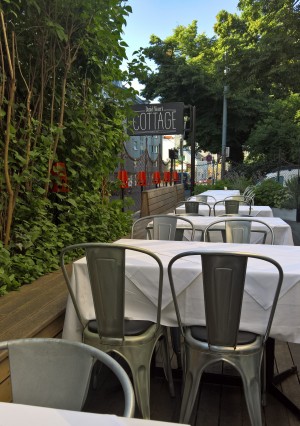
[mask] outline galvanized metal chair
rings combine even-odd
[[[283,279],[283,272],[281,266],[274,260],[269,257],[246,253],[230,252],[224,252],[206,249],[205,250],[185,252],[173,257],[168,266],[168,273],[178,322],[184,342],[185,353],[184,372],[184,384],[179,423],[189,423],[202,374],[206,367],[218,361],[225,361],[237,369],[241,376],[248,410],[252,426],[261,426],[261,369],[264,347],[268,338]],[[272,304],[269,310],[269,316],[262,335],[240,330],[240,322],[248,259],[256,259],[269,265],[273,264],[278,272],[278,278],[274,283],[274,288]],[[177,261],[197,256],[202,264],[202,280],[198,282],[203,288],[206,326],[192,325],[185,325],[182,321],[176,293],[176,280],[173,268]]]
[[[257,219],[250,217],[242,216],[244,217],[226,217],[222,216],[224,217],[213,222],[207,226],[203,233],[203,240],[209,242],[211,241],[210,234],[212,232],[221,231],[223,237],[223,241],[227,243],[238,243],[242,244],[244,243],[248,244],[251,243],[251,232],[263,235],[262,236],[262,240],[260,242],[265,245],[268,234],[270,235],[270,240],[269,244],[274,245],[274,234],[273,230],[267,223],[262,220]],[[263,229],[257,229],[253,230],[252,227],[253,224],[259,224],[263,226]]]
[[[195,230],[194,224],[187,218],[183,216],[176,216],[171,214],[169,215],[158,215],[146,216],[136,220],[132,225],[131,234],[131,238],[139,238],[161,240],[180,241],[183,239],[184,231],[189,229],[191,232],[191,240],[194,240]]]
[[[125,245],[102,243],[86,243],[69,246],[62,250],[60,260],[62,269],[75,310],[83,330],[82,338],[84,343],[98,348],[105,352],[115,352],[125,359],[131,370],[133,379],[137,403],[144,419],[150,419],[150,363],[157,343],[161,340],[164,357],[166,375],[169,383],[170,393],[174,396],[174,389],[170,364],[167,340],[167,329],[160,324],[163,280],[163,266],[158,256],[150,251]],[[156,271],[153,271],[153,277],[158,280],[157,302],[155,305],[157,309],[156,321],[128,320],[125,316],[125,257],[130,251],[133,253],[142,254],[156,265]],[[85,322],[65,265],[65,257],[67,253],[73,252],[79,249],[84,249],[86,258],[96,319],[91,321]]]
[[[211,214],[211,207],[207,202],[193,201],[187,201],[183,202],[178,202],[175,207],[174,213],[176,214],[185,215],[193,215],[204,216],[204,214],[200,214],[199,211],[199,207],[202,208],[207,208],[207,215],[210,216]],[[185,208],[185,212],[183,213],[178,213],[178,208],[184,206]]]
[[[231,199],[232,198],[228,199],[222,200],[216,202],[213,207],[213,210],[214,216],[217,216],[217,212],[216,208],[221,205],[222,206],[224,206],[225,212],[225,214],[238,214],[239,212],[239,208],[240,202],[239,200]]]
[[[0,350],[8,352],[13,403],[15,403],[78,411],[82,410],[87,394],[94,364],[98,361],[105,365],[116,375],[122,386],[125,400],[123,417],[134,417],[135,405],[135,398],[133,389],[130,379],[120,364],[111,357],[98,349],[78,342],[73,342],[60,339],[34,338],[30,339],[22,339],[0,342]]]

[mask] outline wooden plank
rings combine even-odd
[[[1,383],[9,377],[10,373],[9,362],[7,357],[0,363],[0,383]],[[7,351],[5,351],[6,355],[7,356]]]
[[[267,394],[267,404],[263,409],[264,416],[265,420],[265,425],[268,426],[286,426],[290,425],[289,422],[287,410],[280,402],[271,395]]]
[[[214,426],[219,424],[220,416],[219,409],[221,397],[221,393],[222,387],[221,385],[205,383],[201,385],[200,389],[200,393],[198,407],[196,407],[196,417],[194,413],[194,422],[195,426],[203,426],[201,425],[210,426]]]
[[[3,402],[10,402],[12,401],[12,397],[11,384],[10,378],[7,378],[5,381],[0,384],[0,401]]]
[[[164,187],[143,191],[142,196],[141,217],[156,214],[168,213],[173,211],[177,202],[184,198],[184,190],[183,185],[173,185],[175,186]]]
[[[275,355],[277,368],[279,373],[293,366],[294,364],[288,344],[285,342],[280,341],[276,341],[275,350]],[[295,404],[300,407],[299,379],[297,374],[292,374],[280,383],[280,387],[286,396]],[[300,420],[296,418],[292,412],[288,411],[289,422],[290,426],[300,426]]]
[[[222,394],[220,408],[220,420],[219,425],[221,426],[225,425],[238,426],[242,426],[242,413],[241,411],[243,392],[242,388],[238,386],[222,386]]]

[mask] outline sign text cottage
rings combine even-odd
[[[163,135],[182,134],[184,130],[184,118],[183,120],[184,103],[180,102],[173,102],[175,103],[153,104],[137,104],[133,106],[134,116],[128,130],[130,135]]]

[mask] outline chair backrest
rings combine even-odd
[[[130,379],[119,363],[111,357],[98,349],[78,342],[73,342],[60,339],[22,339],[0,342],[0,350],[8,350],[13,402],[15,403],[78,411],[82,409],[86,398],[93,367],[96,360],[104,364],[118,377],[124,391],[125,401],[124,417],[134,417],[135,398],[133,389]]]
[[[194,240],[195,230],[193,223],[187,218],[183,216],[176,216],[171,214],[169,215],[160,215],[146,216],[139,219],[134,222],[132,226],[131,234],[131,238],[135,238],[137,236],[141,234],[141,227],[146,231],[146,238],[149,239],[179,241],[183,239],[184,230],[188,229],[192,231],[191,240]],[[139,233],[135,232],[139,229]]]
[[[199,202],[197,201],[186,201],[185,204],[185,209],[186,213],[191,213],[198,214],[199,210]]]
[[[152,239],[159,240],[175,240],[176,230],[177,220],[176,216],[167,215],[165,216],[154,216],[153,219]]]
[[[188,200],[184,202],[178,202],[175,207],[174,213],[176,214],[185,215],[197,215],[202,216],[206,215],[204,214],[199,213],[199,208],[207,208],[208,216],[212,215],[211,214],[211,207],[208,203],[200,201],[196,201]],[[181,209],[183,205],[185,209],[185,213],[178,213],[178,208],[181,207]]]
[[[226,209],[226,203],[229,203],[227,204],[233,206],[231,207],[232,213],[238,213],[239,210],[236,211],[236,207],[233,207],[234,203],[239,202],[239,206],[244,205],[248,206],[249,208],[248,214],[249,214],[250,216],[253,203],[253,200],[242,195],[239,195],[235,196],[230,196],[225,198],[224,200],[225,206],[225,211]]]
[[[222,231],[223,227],[220,225],[225,225],[225,238],[227,243],[244,243],[248,244],[251,243],[251,232],[259,233],[262,234],[262,243],[265,244],[268,233],[271,236],[270,243],[272,246],[274,243],[274,234],[273,230],[267,223],[262,220],[254,219],[251,217],[225,217],[222,219],[216,220],[207,226],[203,233],[203,237],[204,241],[210,241],[210,237],[209,233],[212,231]],[[252,227],[253,224],[260,224],[264,227],[261,229],[257,229],[253,230]]]
[[[108,337],[119,342],[124,339],[125,305],[125,256],[130,252],[134,252],[150,257],[155,261],[157,268],[157,275],[155,271],[154,274],[158,281],[157,313],[156,322],[158,328],[160,324],[162,291],[163,279],[163,267],[160,258],[150,251],[135,247],[124,245],[104,243],[84,243],[66,247],[61,251],[60,261],[62,269],[76,313],[83,327],[86,325],[78,302],[76,298],[71,284],[71,280],[66,269],[64,260],[66,253],[74,252],[79,249],[84,249],[86,258],[93,301],[99,337]]]
[[[184,330],[177,301],[176,288],[175,284],[176,280],[173,276],[173,266],[176,261],[188,256],[198,256],[202,263],[202,276],[205,310],[206,324],[208,335],[208,342],[210,346],[236,347],[241,315],[242,304],[248,260],[250,258],[257,259],[274,265],[278,272],[278,279],[273,281],[274,285],[273,301],[270,311],[270,315],[263,334],[263,344],[267,340],[270,330],[281,287],[283,278],[283,272],[281,266],[274,260],[268,257],[248,253],[226,252],[211,250],[195,251],[185,252],[173,257],[168,266],[168,272],[174,303],[179,325],[184,335]]]
[[[209,196],[205,195],[197,194],[199,195],[195,195],[196,201],[204,202],[207,203],[208,197]]]
[[[225,207],[225,213],[228,214],[238,214],[239,210],[240,201],[235,199],[228,199],[224,201]]]

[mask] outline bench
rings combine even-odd
[[[171,186],[167,186],[154,189],[146,190],[142,192],[141,217],[152,215],[169,213],[174,211],[176,204],[180,201],[185,201],[184,184],[179,184]]]

